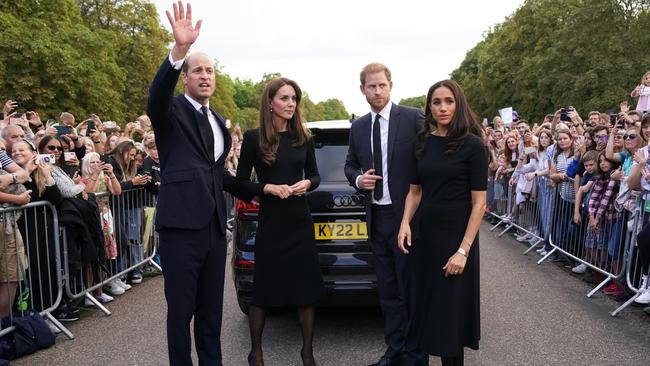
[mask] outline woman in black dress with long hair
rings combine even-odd
[[[260,183],[264,185],[264,194],[260,199],[259,223],[256,235],[253,296],[249,314],[251,345],[248,361],[250,365],[263,365],[261,340],[265,319],[266,308],[270,306],[297,306],[303,337],[302,360],[304,365],[315,365],[312,348],[315,309],[314,304],[323,298],[325,293],[315,245],[314,227],[305,195],[306,191],[315,189],[320,183],[313,142],[309,131],[304,127],[300,110],[301,90],[294,81],[284,78],[275,78],[268,83],[262,94],[260,112],[260,124],[258,129],[250,130],[244,134],[237,174],[238,179],[250,179],[253,167]]]
[[[411,252],[415,281],[415,309],[409,334],[417,340],[420,347],[429,354],[442,357],[442,365],[464,365],[464,347],[478,349],[480,334],[479,263],[478,232],[486,205],[488,154],[482,138],[483,130],[468,104],[462,89],[454,80],[444,80],[433,85],[428,91],[424,126],[418,137],[416,151],[418,160],[417,173],[406,199],[405,208],[397,243],[404,253]],[[419,209],[419,236],[411,248],[411,235],[409,223]]]

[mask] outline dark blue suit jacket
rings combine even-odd
[[[387,161],[388,165],[388,184],[393,208],[399,221],[403,215],[405,200],[416,170],[415,144],[417,133],[421,127],[424,119],[422,111],[415,108],[392,104],[389,122]],[[350,133],[349,148],[344,169],[347,178],[352,186],[356,188],[356,179],[362,172],[373,168],[373,159],[371,147],[371,114],[369,113],[352,122]],[[372,202],[372,191],[364,191],[366,199],[366,214],[368,226],[368,233],[370,233],[371,221],[370,211]]]
[[[224,190],[244,199],[249,200],[261,190],[259,185],[251,182],[239,182],[224,169],[224,163],[231,146],[231,139],[223,117],[211,110],[216,117],[224,138],[224,152],[216,162],[211,158],[213,146],[206,146],[201,137],[198,123],[204,123],[202,114],[194,108],[184,95],[172,96],[181,71],[174,69],[166,58],[157,73],[150,87],[147,112],[152,122],[160,158],[161,182],[157,203],[156,224],[157,230],[166,229],[201,229],[207,227],[216,214],[222,234],[226,233],[226,208],[223,194]]]

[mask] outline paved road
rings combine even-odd
[[[510,238],[497,239],[484,225],[481,232],[482,298],[482,338],[480,351],[466,351],[466,365],[650,365],[650,319],[637,308],[626,311],[616,319],[607,314],[618,304],[600,294],[591,300],[583,296],[591,289],[578,278],[552,264],[535,265],[536,255],[522,256],[523,247]],[[90,312],[69,327],[77,339],[70,341],[59,335],[55,347],[16,362],[11,365],[166,365],[165,310],[161,276],[147,280],[110,304],[113,315],[107,317],[97,312]],[[376,360],[384,350],[380,314],[376,308],[320,309],[317,316],[316,358],[322,366],[367,365]],[[294,312],[287,311],[273,314],[268,321],[264,338],[266,365],[299,365],[300,332]],[[224,365],[244,365],[248,346],[247,318],[237,308],[232,281],[228,277],[226,287],[223,334]],[[431,365],[440,365],[439,361],[432,358]]]

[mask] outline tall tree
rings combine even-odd
[[[487,33],[484,39],[468,52],[465,59],[452,75],[465,89],[469,100],[475,110],[481,115],[495,115],[498,109],[509,106],[515,107],[523,117],[537,122],[545,115],[567,105],[574,105],[583,115],[590,110],[604,111],[617,106],[620,101],[628,98],[630,91],[638,81],[647,67],[644,48],[650,41],[650,36],[647,32],[649,1],[643,0],[528,0],[506,20]]]

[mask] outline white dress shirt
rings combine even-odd
[[[387,105],[378,113],[371,111],[371,132],[369,136],[370,140],[371,152],[374,154],[373,140],[372,142],[375,116],[379,114],[382,157],[382,172],[383,177],[382,181],[383,187],[383,195],[382,199],[378,201],[372,198],[372,204],[386,205],[393,204],[390,195],[388,181],[388,163],[387,159],[388,145],[389,121],[392,104],[390,100]],[[359,188],[359,176],[356,181],[357,188]]]
[[[224,151],[224,138],[223,133],[221,129],[218,125],[218,122],[215,115],[210,111],[208,118],[213,134],[213,138],[214,158],[216,162]],[[198,112],[198,113],[203,114],[200,107],[204,106],[198,102],[185,93],[184,95],[186,98]],[[181,69],[185,59],[178,61],[174,61],[170,52],[168,59],[174,69],[179,70]],[[209,111],[209,102],[207,106]]]

